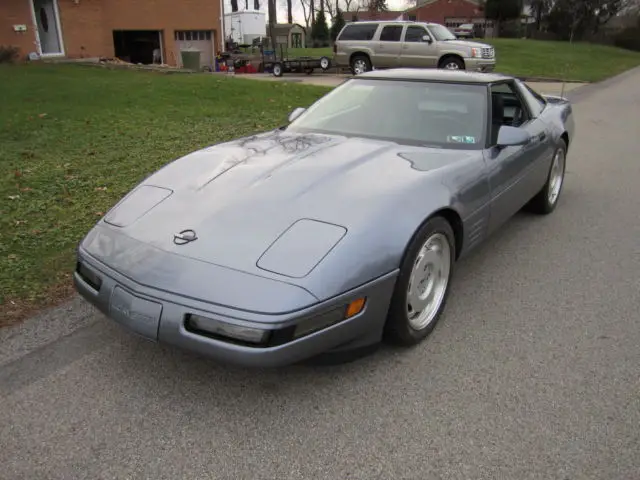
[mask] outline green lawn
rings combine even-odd
[[[497,70],[504,73],[522,76],[547,77],[590,82],[601,80],[640,65],[640,53],[607,46],[585,43],[575,43],[512,39],[482,39],[478,41],[489,43],[495,46],[497,54]],[[331,47],[321,49],[289,49],[289,56],[309,55],[316,56],[326,55],[332,56]]]
[[[292,107],[308,105],[328,90],[321,87],[300,86],[287,82],[263,82],[207,75],[173,75],[78,66],[29,65],[0,68],[2,99],[0,117],[0,325],[24,314],[30,308],[46,304],[68,294],[75,247],[84,234],[120,197],[148,174],[181,155],[210,144],[282,124]]]

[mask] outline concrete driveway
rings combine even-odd
[[[353,363],[334,367],[295,367],[274,371],[255,371],[223,366],[135,338],[103,318],[79,300],[0,333],[0,479],[204,478],[219,479],[596,479],[635,480],[640,476],[640,257],[639,184],[640,69],[605,84],[574,92],[578,132],[570,147],[565,190],[555,214],[544,218],[520,214],[459,267],[447,313],[427,343],[410,350],[386,349]]]

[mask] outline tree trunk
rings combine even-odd
[[[292,8],[292,0],[287,0],[287,7],[288,23],[291,24],[293,23]]]
[[[273,50],[275,56],[276,50],[276,43],[275,32],[273,27],[276,22],[276,0],[268,0],[268,10],[269,32],[268,31],[271,44],[271,50]]]

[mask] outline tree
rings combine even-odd
[[[332,42],[336,42],[335,41],[338,35],[345,24],[345,20],[341,9],[336,7],[336,12],[332,25],[330,29],[330,37]]]
[[[484,7],[485,17],[488,19],[494,20],[496,24],[496,30],[500,33],[500,24],[503,22],[520,18],[522,11],[522,0],[485,0]]]
[[[318,13],[314,22],[313,21],[311,36],[313,43],[314,47],[325,47],[329,45],[329,30],[324,10],[321,3],[321,9]]]
[[[275,25],[277,16],[276,11],[276,0],[268,0],[268,24],[269,28],[268,33],[271,45],[271,50],[276,51],[276,39],[274,25]]]
[[[549,13],[548,19],[550,30],[555,33],[561,38],[571,40],[575,38],[581,38],[588,33],[597,33],[602,25],[606,24],[609,20],[628,8],[636,0],[557,0]]]
[[[387,3],[387,0],[361,0],[363,9],[369,11],[384,12],[389,10]]]
[[[292,8],[292,0],[287,0],[287,15],[288,23],[291,24],[293,23]]]

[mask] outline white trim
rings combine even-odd
[[[164,30],[158,30],[159,40],[159,46],[161,58],[161,65],[165,64],[164,59],[164,45],[163,38]]]
[[[221,53],[225,51],[226,37],[225,39],[224,14],[224,1],[220,0],[220,27],[221,41],[220,45],[221,49]],[[214,65],[215,63],[215,40],[214,42]]]
[[[32,28],[34,29],[35,37],[36,50],[39,56],[43,58],[62,57],[66,55],[65,51],[59,12],[57,0],[52,0],[54,13],[60,52],[54,53],[43,53],[39,33],[34,3],[34,0],[26,0],[29,2],[32,19]]]
[[[61,25],[60,16],[58,5],[58,0],[52,0],[53,2],[58,37],[60,47],[60,51],[59,55],[63,56],[66,54],[64,44],[62,33],[62,29]]]
[[[37,22],[35,14],[35,9],[33,0],[26,0],[29,4],[32,17],[32,26],[35,36],[35,50],[38,55],[42,56],[42,51],[40,42],[39,33]]]

